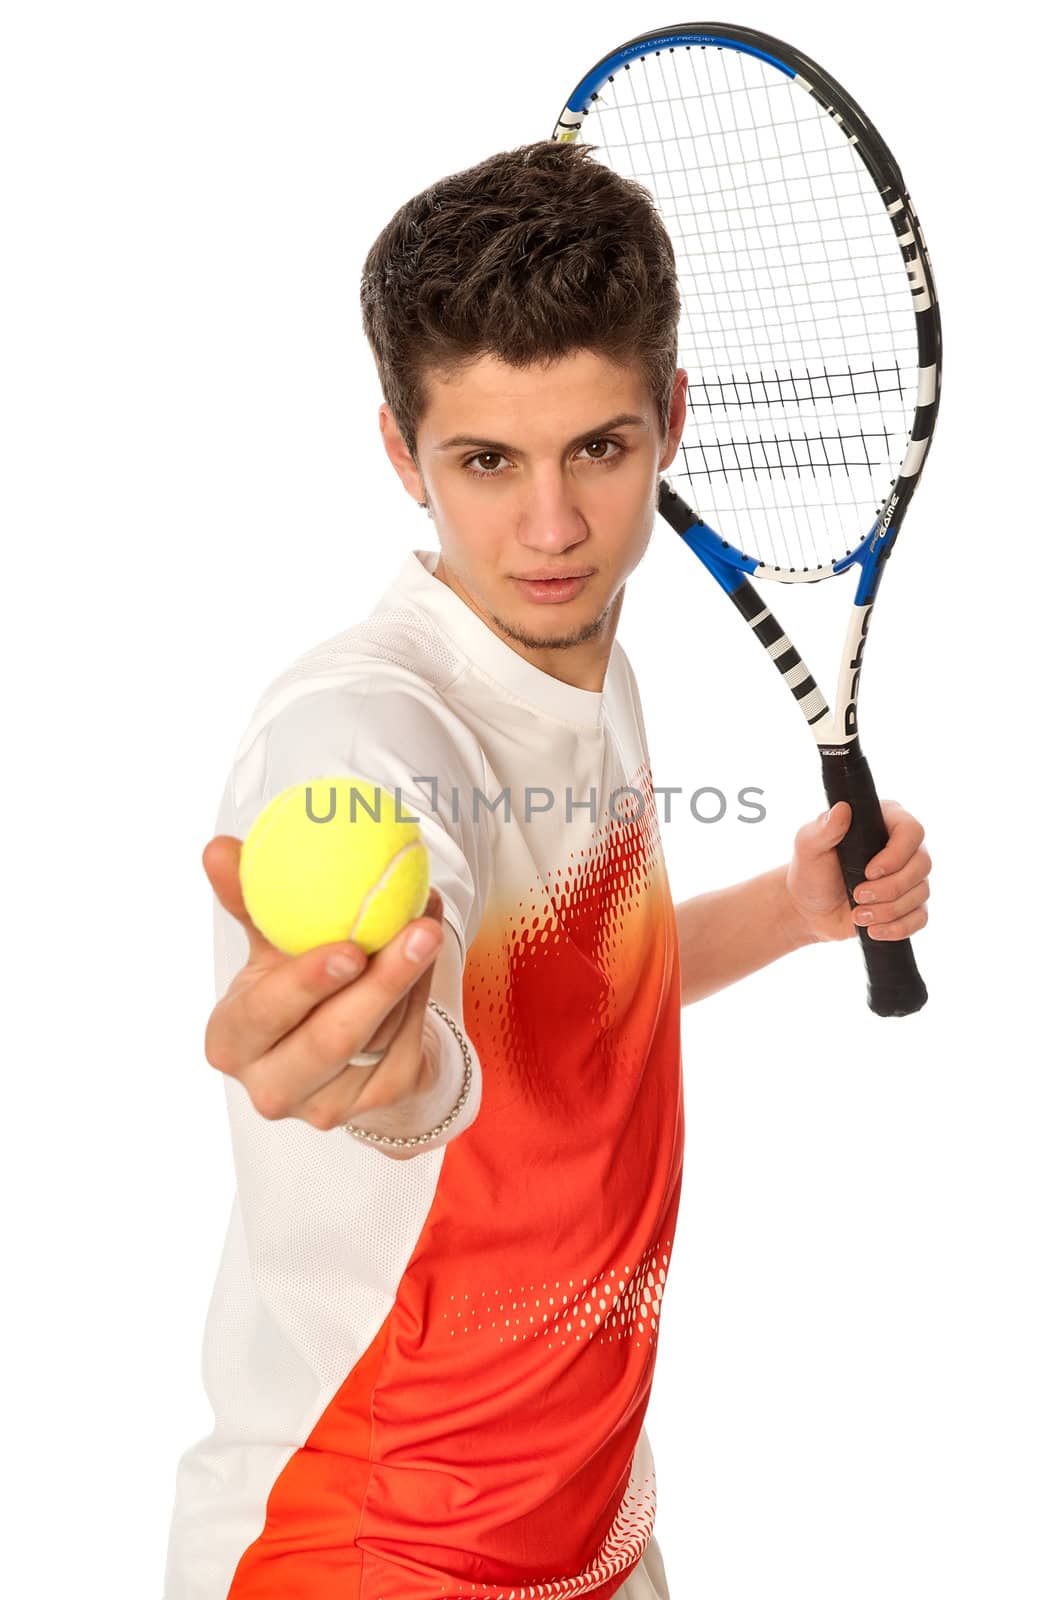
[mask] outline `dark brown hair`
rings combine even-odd
[[[375,359],[383,394],[408,449],[415,455],[416,430],[424,409],[423,374],[430,369],[449,375],[464,363],[489,353],[515,367],[550,361],[582,349],[640,368],[655,400],[663,438],[667,430],[676,363],[679,299],[672,246],[648,191],[593,159],[593,146],[541,140],[497,155],[437,182],[405,203],[377,237],[366,258],[361,281],[362,323]]]

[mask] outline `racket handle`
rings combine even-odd
[[[855,742],[844,752],[821,752],[825,792],[831,805],[846,800],[852,808],[851,824],[837,851],[851,905],[855,905],[853,890],[865,880],[867,863],[886,845],[888,835],[869,765]],[[918,1011],[927,1001],[927,991],[916,964],[910,940],[880,941],[871,939],[863,926],[858,927],[868,978],[868,1005],[878,1016],[904,1016]]]

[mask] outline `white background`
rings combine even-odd
[[[210,889],[199,862],[235,746],[263,686],[305,648],[364,616],[410,547],[433,548],[432,526],[402,492],[378,444],[376,376],[359,328],[358,275],[368,244],[409,194],[495,150],[545,136],[577,78],[612,45],[687,13],[653,4],[403,7],[330,4],[38,4],[6,8],[0,51],[3,319],[4,678],[8,735],[6,894],[6,1453],[22,1492],[3,1562],[11,1593],[143,1598],[159,1592],[177,1455],[212,1426],[199,1378],[199,1343],[233,1185],[222,1085],[201,1050],[213,994]],[[862,690],[862,730],[880,786],[924,820],[934,861],[931,925],[916,942],[932,999],[917,1018],[881,1022],[867,1012],[856,945],[804,951],[684,1013],[687,1171],[648,1424],[658,1467],[660,1537],[674,1600],[1048,1599],[1063,1593],[1059,1254],[1061,1109],[1050,940],[1056,938],[1055,607],[1037,551],[1055,514],[1047,333],[1056,305],[1046,146],[1058,58],[1030,7],[732,2],[723,15],[791,40],[847,86],[894,146],[922,220],[943,301],[944,379],[939,431],[877,609]],[[640,676],[657,783],[765,788],[764,824],[674,822],[662,831],[676,900],[785,860],[795,828],[823,806],[809,739],[737,617],[663,524],[628,590],[620,633]],[[849,590],[823,584],[815,623],[779,609],[833,693],[833,644]]]

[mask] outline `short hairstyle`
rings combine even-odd
[[[593,159],[594,146],[543,140],[503,152],[437,182],[404,203],[370,247],[360,282],[363,326],[375,360],[383,394],[407,448],[416,456],[416,432],[425,408],[424,374],[431,369],[448,376],[478,357],[489,353],[517,368],[585,350],[640,368],[655,401],[662,438],[667,434],[677,355],[677,327],[680,305],[672,245],[648,190]]]

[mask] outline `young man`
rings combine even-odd
[[[404,486],[431,515],[441,550],[411,552],[369,619],[311,651],[267,689],[240,744],[204,865],[215,891],[218,1002],[207,1026],[206,1057],[224,1076],[238,1187],[207,1324],[203,1369],[216,1427],[180,1459],[165,1600],[331,1596],[403,1600],[586,1594],[667,1600],[667,1581],[654,1537],[654,1464],[644,1425],[680,1193],[683,1145],[679,1009],[800,946],[856,933],[834,849],[849,823],[846,805],[798,831],[790,863],[674,908],[663,859],[638,688],[616,634],[625,588],[653,533],[658,478],[676,455],[685,413],[685,374],[676,370],[677,299],[671,246],[647,197],[575,146],[543,143],[502,154],[439,183],[401,208],[371,248],[362,283],[364,321],[383,385],[382,442]],[[273,794],[313,776],[367,776],[420,816],[435,885],[429,909],[372,958],[334,944],[292,959],[271,948],[248,920],[238,885],[239,840]],[[918,822],[892,802],[870,914],[879,937],[903,937],[925,925],[928,863]]]

